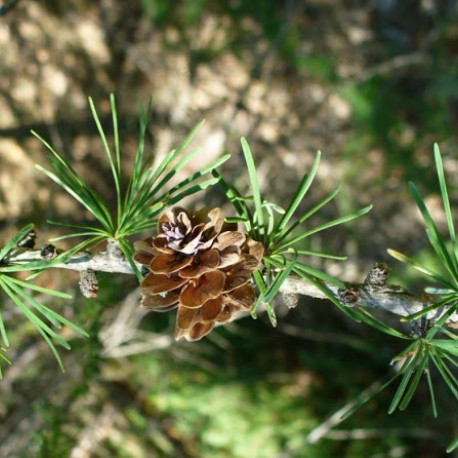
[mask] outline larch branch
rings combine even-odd
[[[376,264],[374,268],[370,271],[364,283],[358,284],[346,284],[344,289],[339,289],[336,285],[326,284],[327,289],[345,306],[352,307],[363,307],[380,310],[404,317],[417,313],[434,304],[431,298],[427,296],[420,298],[412,295],[400,286],[386,284],[386,280],[389,274],[389,268],[383,264]],[[134,274],[132,267],[124,257],[113,254],[111,249],[93,254],[85,252],[74,254],[64,262],[53,264],[52,268],[58,268],[74,270],[81,272],[92,270],[96,272],[105,272],[127,274]],[[294,276],[289,276],[280,288],[280,293],[285,296],[306,296],[315,298],[326,299],[326,294],[320,289],[303,278]],[[43,259],[40,250],[18,250],[9,256],[8,265],[19,264],[25,264]],[[443,307],[427,313],[426,318],[433,322],[437,321],[448,309]],[[458,315],[456,311],[448,320],[448,324],[454,327],[458,327]],[[139,270],[143,267],[137,263]]]

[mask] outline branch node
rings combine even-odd
[[[45,244],[41,249],[40,253],[41,257],[45,260],[51,260],[55,258],[59,254],[57,249],[54,245],[50,244]]]
[[[370,289],[376,288],[380,288],[386,285],[388,277],[390,273],[390,269],[388,265],[384,263],[376,263],[372,269],[369,272],[364,282],[365,286]]]
[[[36,230],[32,229],[25,235],[26,236],[17,242],[17,246],[18,248],[22,248],[33,249],[34,248],[37,235]]]
[[[107,248],[106,252],[109,259],[116,260],[124,260],[125,258],[119,243],[117,240],[113,239],[108,239],[107,244]]]
[[[295,293],[291,292],[286,292],[281,295],[286,306],[290,309],[294,308],[297,306],[299,299],[299,295]]]
[[[358,301],[359,299],[359,295],[358,288],[354,286],[348,286],[347,288],[338,290],[338,297],[342,304],[348,307],[354,307]]]

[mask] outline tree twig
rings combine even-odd
[[[326,284],[327,289],[346,307],[360,307],[381,310],[403,317],[419,312],[434,304],[433,300],[428,296],[420,298],[412,295],[403,288],[396,285],[390,285],[386,283],[389,273],[389,268],[384,264],[377,264],[371,269],[363,284],[346,284],[346,288],[340,290],[336,285]],[[127,274],[134,274],[129,262],[123,257],[113,254],[113,249],[92,254],[87,252],[75,254],[64,262],[55,264],[51,267],[75,270],[81,272],[91,269],[96,272],[105,272]],[[323,299],[327,298],[325,293],[305,279],[290,275],[283,284],[279,292],[285,296],[305,296]],[[40,250],[18,250],[9,256],[7,264],[25,264],[43,259]],[[449,309],[442,307],[428,313],[425,318],[431,322],[437,321]],[[458,326],[458,313],[456,312],[448,319],[448,324],[452,326]],[[138,268],[142,268],[141,264],[137,264]],[[295,304],[293,299],[291,307]]]

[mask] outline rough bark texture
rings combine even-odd
[[[405,318],[434,304],[430,296],[418,297],[412,295],[401,286],[385,284],[390,270],[383,264],[377,264],[370,272],[363,283],[356,283],[346,284],[346,289],[340,289],[336,286],[329,284],[325,285],[345,307],[365,307],[385,311]],[[107,252],[99,252],[94,254],[86,253],[76,253],[68,261],[54,265],[53,267],[68,269],[84,272],[88,270],[128,274],[134,273],[128,262],[122,257],[115,257]],[[293,296],[305,296],[326,299],[325,293],[306,280],[295,276],[290,276],[283,284],[280,291],[286,298],[285,302],[292,307],[297,303]],[[43,259],[40,250],[18,251],[10,256],[8,262],[12,264],[26,263]],[[443,307],[426,314],[425,318],[432,322],[437,321],[448,309]],[[455,328],[458,324],[458,313],[455,312],[448,320],[447,324]],[[141,264],[137,263],[138,267],[142,268]]]

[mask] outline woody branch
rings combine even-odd
[[[363,283],[347,284],[345,289],[340,289],[336,286],[331,284],[325,285],[329,290],[344,306],[353,307],[365,307],[385,311],[403,317],[419,312],[432,305],[433,301],[428,297],[415,297],[399,286],[386,284],[386,280],[389,274],[388,266],[377,264],[370,272]],[[64,262],[53,264],[53,268],[67,269],[82,272],[89,271],[128,274],[134,274],[132,268],[128,262],[116,248],[117,244],[114,240],[105,251],[101,251],[93,254],[86,252],[76,253]],[[326,299],[324,292],[306,280],[295,276],[289,276],[280,288],[280,293],[285,296],[305,296]],[[7,262],[9,265],[20,264],[43,260],[42,250],[23,250],[19,249],[9,255]],[[431,321],[435,321],[441,317],[446,310],[438,309],[425,316]],[[458,313],[454,313],[448,320],[448,324],[454,327],[458,325]],[[140,270],[142,264],[136,263]]]

